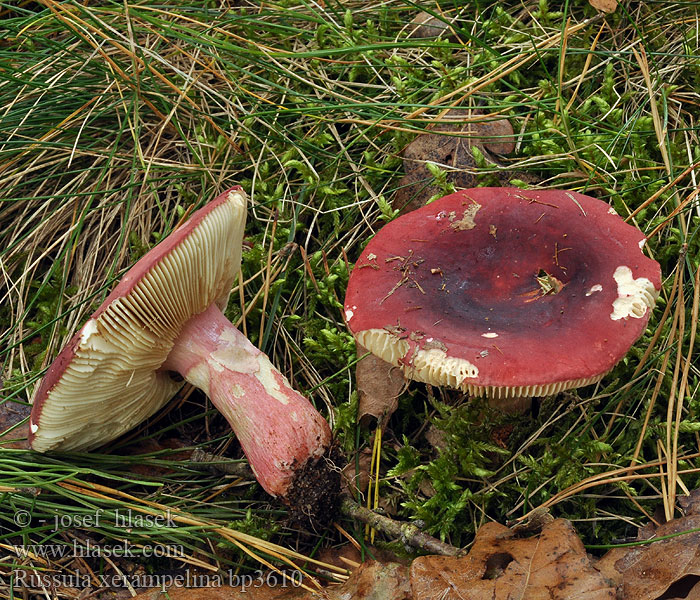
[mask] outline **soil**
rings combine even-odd
[[[336,445],[331,445],[323,457],[315,460],[310,460],[300,469],[290,487],[284,500],[289,510],[289,519],[291,524],[303,527],[312,531],[321,530],[336,517],[338,510],[338,498],[340,490],[340,483],[342,458],[339,450]]]

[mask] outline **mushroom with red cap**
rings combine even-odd
[[[454,193],[386,224],[365,247],[350,277],[344,306],[347,325],[362,346],[401,369],[407,378],[457,388],[474,395],[502,399],[548,395],[599,381],[625,354],[644,331],[661,286],[660,264],[642,254],[646,237],[636,228],[625,223],[607,203],[578,193],[553,190],[525,191],[513,188],[476,188]]]
[[[268,493],[289,501],[301,472],[317,467],[323,482],[321,489],[331,495],[336,476],[323,459],[332,444],[329,425],[304,396],[295,391],[268,358],[229,322],[222,313],[240,266],[242,241],[246,217],[246,195],[237,187],[225,192],[193,214],[188,221],[140,259],[52,363],[34,395],[30,424],[30,443],[37,451],[64,450],[89,450],[118,437],[160,409],[181,386],[173,371],[204,391],[233,428],[260,484]]]

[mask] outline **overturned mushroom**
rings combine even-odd
[[[53,362],[35,393],[30,423],[30,443],[38,451],[92,449],[123,434],[161,408],[181,385],[172,375],[174,371],[205,392],[233,428],[260,484],[269,493],[290,502],[301,472],[315,469],[322,490],[330,496],[337,490],[338,478],[328,467],[324,458],[332,442],[329,424],[271,363],[266,355],[251,344],[223,315],[240,263],[246,212],[246,196],[238,186],[224,193],[198,211],[188,221],[139,260]]]
[[[500,399],[548,395],[599,381],[623,356],[644,331],[660,288],[660,266],[643,254],[644,234],[624,222],[606,203],[577,193],[558,191],[525,191],[513,188],[475,188],[452,194],[390,222],[371,240],[357,262],[350,278],[345,303],[346,322],[360,344],[386,361],[401,368],[407,378],[457,388],[471,394]]]

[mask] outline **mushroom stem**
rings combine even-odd
[[[489,398],[489,405],[496,408],[505,413],[511,415],[521,415],[528,411],[532,406],[532,396],[517,396],[519,397],[496,398]]]
[[[212,306],[189,320],[183,328],[162,368],[178,372],[190,383],[205,392],[232,427],[260,484],[270,494],[284,499],[297,474],[301,472],[308,461],[321,458],[331,446],[331,434],[329,425],[306,398],[292,388],[287,380],[272,364],[267,356],[257,348],[231,324],[216,305]]]

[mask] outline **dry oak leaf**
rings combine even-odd
[[[496,523],[487,523],[479,529],[470,553],[464,557],[425,556],[414,560],[410,570],[413,598],[424,600],[610,600],[617,598],[615,586],[594,567],[572,525],[567,520],[557,519],[546,525],[540,534],[529,538],[517,538],[509,528]]]
[[[432,176],[426,166],[427,161],[447,167],[447,181],[459,188],[470,188],[476,185],[476,164],[472,152],[472,147],[477,147],[488,161],[497,166],[501,166],[494,154],[510,154],[515,148],[514,130],[507,118],[487,120],[486,116],[477,110],[453,109],[444,115],[443,120],[454,120],[454,123],[446,122],[438,123],[428,131],[417,136],[403,151],[403,163],[405,174],[398,183],[396,193],[392,201],[393,208],[407,212],[416,209],[426,203],[428,199],[440,191],[438,187],[431,184]],[[501,184],[506,186],[515,175],[514,171],[495,171]],[[528,174],[517,173],[518,177],[525,180],[529,178]],[[475,117],[484,120],[474,121]]]
[[[363,550],[349,543],[339,546],[334,546],[320,549],[316,558],[321,562],[345,569],[357,570],[363,561]],[[364,555],[368,554],[381,563],[385,564],[394,562],[408,566],[411,562],[410,558],[400,557],[390,550],[365,543],[364,548]],[[408,574],[406,570],[405,577],[407,578]]]
[[[656,528],[654,533],[657,538],[685,532],[690,532],[671,538],[630,548],[615,548],[604,555],[598,562],[597,567],[609,578],[618,582],[622,599],[651,600],[700,597],[700,531],[691,531],[700,529],[700,515],[691,515],[670,521]]]
[[[411,595],[411,590],[408,577],[408,568],[395,562],[382,563],[368,560],[355,570],[349,579],[340,586],[327,588],[323,597],[329,600],[411,600],[416,597]]]
[[[618,4],[617,0],[589,0],[590,5],[597,10],[603,12],[610,14],[615,12],[617,8]]]
[[[356,455],[350,457],[347,465],[342,469],[341,476],[341,490],[352,497],[357,497],[358,493],[364,494],[368,487],[370,479],[369,473],[371,464],[372,452],[370,448],[362,448]]]
[[[362,425],[367,425],[370,417],[378,420],[381,425],[386,422],[398,406],[398,397],[406,384],[402,372],[389,363],[372,354],[368,354],[357,363],[356,372],[356,379],[359,398],[359,420]],[[364,356],[368,351],[358,344],[357,349],[358,356]]]
[[[436,38],[446,34],[446,39],[456,42],[458,39],[450,29],[449,25],[445,21],[438,18],[427,12],[423,11],[418,13],[411,23],[412,29],[408,37],[415,38]]]
[[[423,162],[428,161],[453,167],[457,169],[471,167],[475,164],[470,150],[471,146],[476,146],[487,153],[510,154],[515,148],[514,131],[508,119],[487,120],[485,115],[476,110],[452,109],[444,115],[443,121],[435,125],[431,130],[416,137],[404,150],[403,155],[405,172],[409,173],[417,168],[424,167]],[[475,121],[476,117],[484,120]]]
[[[171,437],[158,440],[151,438],[140,440],[128,446],[126,450],[129,455],[151,454],[155,455],[161,451],[168,450],[181,450],[183,451],[163,456],[156,462],[146,459],[141,462],[132,464],[128,468],[129,471],[147,477],[153,477],[162,476],[168,473],[172,473],[173,470],[162,465],[160,461],[186,461],[191,460],[192,453],[191,446],[188,446],[184,441],[175,437]]]
[[[255,580],[256,575],[252,575],[253,581],[250,585],[217,585],[209,587],[184,587],[178,586],[166,587],[165,591],[161,588],[155,588],[137,594],[132,600],[310,600],[315,597],[300,587],[294,587],[290,584],[271,587],[264,585],[256,585]]]

